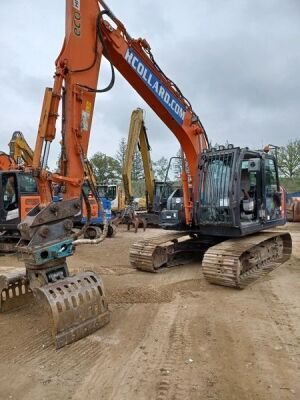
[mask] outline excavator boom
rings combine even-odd
[[[74,217],[81,209],[80,195],[85,196],[82,187],[96,94],[111,89],[114,81],[114,66],[152,108],[180,142],[187,164],[182,173],[182,184],[184,203],[185,225],[190,236],[184,239],[178,235],[169,237],[165,241],[147,242],[147,254],[143,253],[145,246],[136,247],[131,253],[132,262],[142,269],[145,261],[148,270],[155,270],[173,260],[181,252],[197,250],[201,254],[211,247],[217,245],[233,234],[238,236],[240,251],[229,272],[234,275],[234,283],[237,288],[241,274],[256,274],[288,258],[290,253],[290,238],[287,233],[273,234],[260,240],[254,234],[261,230],[284,223],[276,162],[273,158],[260,153],[238,148],[209,149],[208,138],[200,120],[189,102],[172,80],[166,76],[156,62],[148,42],[143,39],[133,39],[103,0],[66,0],[66,33],[62,49],[57,59],[53,88],[46,88],[32,163],[32,172],[37,181],[41,200],[39,205],[32,209],[18,227],[22,237],[17,249],[24,261],[26,272],[21,279],[19,274],[0,279],[1,305],[5,311],[14,298],[33,292],[36,298],[44,302],[51,310],[53,321],[53,331],[57,348],[81,338],[98,329],[110,320],[101,279],[91,272],[71,277],[65,259],[72,255],[79,244],[98,243],[105,239],[107,227],[100,238],[92,241],[79,238],[84,232],[88,224],[77,235],[72,231]],[[56,135],[56,124],[60,102],[62,102],[62,155],[61,170],[59,174],[50,173],[47,169],[50,146]],[[112,80],[106,89],[97,89],[100,64],[103,54],[111,64]],[[228,249],[216,248],[219,267],[213,272],[225,278],[228,271],[223,255]],[[52,200],[52,181],[62,185],[63,200],[54,204]],[[239,236],[253,234],[250,248]],[[247,193],[247,199],[241,199],[240,189]],[[235,248],[234,243],[230,243],[230,248]]]
[[[154,190],[155,186],[154,175],[150,155],[150,148],[147,135],[146,128],[144,124],[143,110],[138,108],[132,112],[127,143],[125,156],[123,165],[122,174],[126,204],[130,204],[133,198],[132,185],[132,181],[131,174],[132,176],[133,159],[138,146],[142,157],[143,167],[145,178],[145,185],[149,204],[153,204],[154,198]]]
[[[85,167],[95,99],[103,46],[99,38],[99,26],[100,8],[97,0],[86,0],[82,2],[66,0],[66,33],[62,49],[57,59],[53,88],[46,88],[31,169],[33,176],[37,179],[40,204],[33,208],[22,221],[19,226],[21,239],[17,247],[20,257],[24,260],[26,273],[21,279],[19,274],[0,278],[1,306],[3,310],[10,308],[7,303],[13,304],[17,296],[19,306],[24,291],[16,290],[22,281],[25,288],[24,295],[30,293],[45,304],[52,314],[53,326],[53,334],[57,349],[98,329],[110,320],[101,279],[92,273],[84,273],[71,277],[65,259],[74,253],[76,245],[88,243],[100,243],[107,235],[107,223],[99,238],[94,240],[80,239],[88,225],[78,233],[73,233],[73,219],[81,210],[81,193],[89,209],[88,198],[82,190],[85,174]],[[60,174],[51,174],[47,169],[50,146],[56,135],[56,123],[61,99],[63,112],[62,139],[62,160]],[[61,184],[63,196],[62,201],[52,202],[52,182]]]
[[[19,131],[15,131],[13,134],[11,139],[9,143],[10,155],[14,160],[16,164],[20,165],[20,162],[27,167],[31,167],[33,160],[33,151],[27,142],[23,134]]]

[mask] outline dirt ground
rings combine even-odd
[[[129,265],[128,248],[138,237],[132,232],[127,232],[120,229],[116,238],[107,240],[99,247],[80,247],[69,263],[73,271],[90,269],[102,275],[111,313],[111,322],[102,329],[82,340],[56,351],[48,331],[41,327],[38,306],[32,306],[0,316],[0,399],[31,400],[101,400],[186,399],[253,400],[300,399],[300,224],[289,224],[294,242],[292,258],[281,267],[251,287],[243,291],[209,285],[203,278],[200,265],[195,263],[167,270],[156,274],[137,272]],[[13,255],[0,258],[1,266],[22,266]],[[142,236],[156,235],[157,231],[147,230]]]

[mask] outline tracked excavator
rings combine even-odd
[[[183,151],[187,167],[182,170],[182,185],[184,204],[183,214],[176,210],[166,210],[167,228],[180,227],[181,232],[138,242],[130,248],[130,260],[133,266],[141,270],[154,272],[165,266],[175,265],[177,261],[189,254],[196,253],[203,256],[202,264],[204,276],[211,283],[239,288],[243,288],[282,263],[290,257],[292,244],[289,232],[273,230],[277,226],[286,224],[285,198],[280,188],[276,159],[270,154],[232,146],[215,148],[210,148],[206,131],[190,103],[175,83],[169,79],[156,62],[148,42],[144,39],[133,39],[122,24],[105,3],[101,0],[103,11],[100,26],[104,54],[111,63],[151,107],[177,138]]]
[[[155,180],[150,153],[150,146],[144,120],[144,113],[142,109],[138,108],[132,112],[129,129],[127,144],[123,166],[122,174],[126,205],[129,207],[134,203],[134,199],[132,187],[132,173],[133,161],[136,150],[139,149],[142,159],[145,181],[145,208],[143,211],[138,207],[136,215],[145,220],[150,225],[155,226],[159,226],[160,220],[160,214],[162,210],[167,208],[170,201],[175,199],[175,193],[177,193],[177,188],[174,182],[169,182],[166,178],[164,182]],[[167,176],[169,169],[168,167]],[[171,165],[169,161],[169,166]]]
[[[40,199],[35,179],[30,171],[33,160],[33,151],[27,142],[22,132],[15,130],[9,143],[9,155],[3,152],[0,153],[0,253],[12,253],[16,251],[16,246],[20,239],[20,233],[18,229],[18,225],[31,209],[39,203]],[[85,183],[90,206],[90,223],[85,233],[85,237],[94,239],[96,235],[100,234],[99,229],[103,229],[103,212],[105,212],[108,223],[108,236],[114,236],[116,229],[110,222],[111,218],[111,208],[110,201],[105,198],[100,198],[100,196],[96,199],[91,194],[88,183]],[[82,226],[87,220],[87,209],[83,200],[82,207],[80,212],[74,220],[74,226]],[[91,166],[87,163],[85,167],[85,172],[86,180],[97,186]],[[60,196],[55,196],[57,202]]]
[[[103,229],[103,214],[105,211],[107,221],[109,222],[108,227],[108,237],[114,236],[116,229],[110,222],[111,218],[111,205],[109,200],[100,196],[96,179],[92,166],[88,160],[85,161],[85,178],[86,182],[84,186],[86,190],[86,194],[89,198],[90,209],[91,215],[89,224],[90,226],[86,229],[85,236],[88,238],[95,238],[96,235],[99,235],[99,229]],[[10,155],[16,164],[20,169],[22,168],[29,170],[32,165],[33,159],[33,150],[27,142],[22,132],[15,130],[9,143]],[[75,226],[82,226],[87,220],[87,209],[84,201],[82,199],[82,206],[81,211],[74,221]],[[97,194],[97,199],[93,196],[90,190],[90,185],[93,185],[93,192]],[[14,231],[17,231],[17,225],[20,221],[20,220],[15,223]],[[60,196],[56,196],[56,200],[59,201]],[[38,204],[37,200],[34,205]],[[29,210],[27,207],[26,214]],[[28,172],[26,176],[30,176]],[[31,181],[29,177],[27,179]]]
[[[82,190],[85,174],[85,167],[100,65],[103,48],[99,26],[101,15],[98,0],[88,0],[81,2],[66,0],[66,34],[62,49],[57,59],[53,88],[46,88],[31,169],[32,174],[36,179],[40,201],[22,220],[18,227],[21,235],[17,250],[25,265],[25,271],[13,270],[0,275],[0,311],[8,311],[30,302],[33,294],[37,301],[46,305],[52,316],[52,331],[57,349],[86,336],[109,322],[109,315],[101,279],[94,272],[83,272],[74,276],[70,275],[66,259],[73,254],[76,246],[82,244],[98,244],[105,239],[107,232],[107,223],[99,238],[93,240],[81,238],[88,224],[78,233],[73,232],[73,220],[81,209],[81,195],[85,200],[89,219],[90,207],[86,193]],[[47,168],[50,146],[56,135],[56,124],[60,101],[62,101],[62,149],[63,157],[59,174],[49,172]],[[62,201],[53,202],[52,183],[61,185]]]
[[[131,249],[131,262],[140,269],[153,271],[176,260],[176,255],[190,250],[204,252],[203,267],[205,276],[210,282],[236,287],[243,287],[286,260],[291,252],[291,239],[289,233],[266,230],[285,223],[284,205],[279,186],[276,160],[267,154],[233,147],[214,149],[209,148],[207,135],[200,120],[180,90],[163,72],[156,62],[147,41],[143,39],[133,39],[103,0],[66,0],[66,34],[62,49],[57,59],[53,88],[46,88],[42,109],[31,170],[37,182],[41,202],[29,212],[19,225],[21,236],[17,249],[25,264],[25,271],[11,271],[0,276],[1,302],[0,307],[1,311],[12,309],[30,301],[33,293],[37,301],[47,305],[52,315],[53,333],[57,349],[80,339],[109,323],[109,314],[101,278],[92,272],[83,272],[71,277],[66,259],[74,253],[75,247],[81,244],[99,243],[105,239],[107,228],[97,240],[80,239],[85,228],[75,235],[72,230],[74,217],[81,209],[80,197],[82,193],[88,208],[88,201],[82,187],[96,93],[111,90],[114,80],[114,65],[178,138],[189,166],[182,174],[185,232],[149,240]],[[47,168],[50,146],[56,135],[56,124],[60,101],[62,101],[62,141],[64,160],[60,174],[50,173]],[[108,59],[111,65],[112,79],[106,89],[97,89],[99,70],[102,54]],[[63,201],[52,202],[52,182],[62,184]],[[187,241],[182,237],[189,234]],[[171,218],[176,218],[175,212]]]
[[[132,224],[135,228],[135,232],[137,232],[140,225],[143,225],[145,231],[148,221],[146,209],[149,209],[149,202],[153,201],[155,184],[154,177],[150,155],[150,148],[144,123],[143,110],[139,108],[132,112],[131,116],[128,136],[122,169],[122,177],[125,199],[125,203],[123,208],[113,222],[117,225],[121,223],[128,225],[128,230]],[[140,149],[142,160],[145,179],[146,197],[136,201],[133,195],[132,184],[132,172],[134,159],[137,149]]]
[[[17,251],[15,247],[20,239],[20,234],[18,229],[18,225],[31,209],[39,203],[39,196],[36,182],[26,166],[28,161],[30,163],[31,150],[27,143],[24,147],[20,145],[21,141],[20,132],[15,132],[9,144],[10,148],[10,155],[0,151],[0,253],[9,253]],[[22,144],[26,143],[22,141]]]

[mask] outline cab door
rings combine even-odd
[[[22,220],[28,213],[33,208],[40,203],[40,197],[38,193],[37,184],[35,179],[30,173],[22,172],[18,172],[18,185],[19,199],[20,219]]]
[[[266,156],[264,160],[264,170],[263,174],[264,194],[265,218],[267,223],[278,220],[282,219],[281,212],[281,196],[279,183],[278,172],[276,162],[274,158],[270,156]]]

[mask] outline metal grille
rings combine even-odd
[[[203,155],[203,163],[200,176],[200,223],[215,223],[232,224],[232,218],[230,208],[230,184],[232,176],[233,160],[233,152],[216,151]]]

